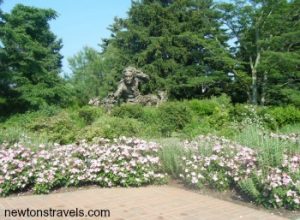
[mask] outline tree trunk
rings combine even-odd
[[[255,63],[254,64],[251,56],[250,59],[250,63],[251,71],[252,83],[251,87],[252,91],[252,95],[251,100],[252,104],[257,105],[257,67],[260,61],[260,54],[258,51],[255,61]]]
[[[264,106],[266,102],[266,87],[267,81],[268,75],[267,77],[267,72],[265,71],[263,75],[262,89],[261,94],[261,105],[262,105]]]
[[[257,73],[256,69],[252,69],[252,104],[257,105]]]

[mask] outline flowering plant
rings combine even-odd
[[[195,140],[184,143],[184,148],[187,156],[181,157],[181,162],[184,172],[180,174],[180,178],[187,184],[198,187],[207,186],[221,191],[231,188],[235,188],[237,192],[242,192],[248,197],[257,203],[262,204],[267,207],[284,207],[288,209],[300,209],[300,155],[294,155],[284,154],[282,164],[277,167],[263,167],[263,163],[259,163],[259,151],[236,143],[226,139],[213,136],[198,136]],[[207,151],[210,147],[211,151]]]
[[[161,183],[165,181],[165,174],[160,173],[161,169],[160,161],[157,155],[160,146],[155,143],[133,138],[128,138],[122,137],[111,141],[101,138],[91,144],[83,141],[76,144],[62,145],[55,144],[52,148],[43,148],[35,152],[19,144],[12,146],[5,144],[0,146],[0,194],[5,195],[28,188],[32,187],[35,193],[47,193],[55,187],[70,186],[78,186],[86,184],[96,184],[107,187],[118,186],[140,186],[146,184],[157,183]]]

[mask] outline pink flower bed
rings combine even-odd
[[[282,164],[278,167],[263,167],[259,161],[259,156],[260,152],[245,146],[243,146],[225,139],[212,136],[200,136],[193,141],[189,142],[185,142],[185,151],[188,156],[181,158],[182,168],[183,172],[180,174],[180,178],[187,184],[198,187],[205,186],[219,190],[224,190],[234,188],[239,192],[245,194],[251,199],[258,203],[265,205],[267,207],[284,207],[290,209],[300,209],[300,155],[283,155],[283,159]],[[209,149],[213,149],[206,156],[204,152]]]
[[[165,174],[162,174],[160,162],[157,153],[160,148],[156,143],[148,142],[138,139],[122,137],[111,142],[105,139],[99,139],[97,143],[91,144],[84,141],[76,144],[64,145],[56,145],[49,149],[41,149],[36,152],[34,152],[20,144],[15,144],[14,146],[0,145],[0,195],[6,195],[18,191],[32,188],[35,193],[47,193],[54,188],[65,186],[77,186],[87,184],[95,184],[106,187],[119,186],[139,186],[144,184],[161,183],[165,181]]]

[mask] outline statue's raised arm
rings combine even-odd
[[[137,73],[135,73],[135,77],[136,77],[141,80],[145,81],[149,81],[150,77],[149,79],[149,76],[141,71],[134,68],[136,70],[133,70]]]

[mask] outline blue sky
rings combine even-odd
[[[113,22],[114,17],[121,17],[123,18],[127,16],[127,12],[131,5],[131,0],[64,0],[5,0],[1,7],[3,11],[8,12],[18,3],[30,6],[33,6],[41,8],[51,8],[58,12],[59,17],[55,20],[51,22],[51,29],[57,36],[63,40],[63,47],[60,53],[64,56],[63,65],[63,71],[69,73],[67,58],[72,56],[82,49],[85,46],[89,46],[94,48],[100,50],[99,44],[101,43],[101,39],[104,38],[109,37],[110,33],[107,29]]]

